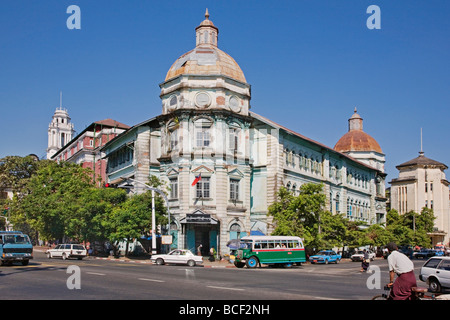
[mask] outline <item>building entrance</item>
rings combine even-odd
[[[187,216],[181,219],[180,222],[182,226],[185,239],[186,248],[190,250],[195,254],[198,254],[199,246],[202,245],[200,252],[202,256],[208,256],[209,252],[212,247],[217,251],[218,245],[219,221],[209,215],[197,209],[194,213],[185,215]]]
[[[210,246],[210,228],[208,227],[203,226],[199,227],[195,227],[195,242],[196,254],[198,254],[198,249],[200,245],[202,245],[201,250],[201,256],[205,256],[209,254]]]

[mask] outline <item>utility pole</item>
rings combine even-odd
[[[170,236],[170,211],[169,202],[164,192],[159,189],[151,187],[144,183],[134,179],[130,178],[121,177],[121,179],[125,180],[129,180],[135,183],[137,183],[143,186],[148,190],[152,190],[152,227],[151,231],[152,237],[152,254],[156,254],[156,234],[155,201],[155,196],[154,191],[158,192],[164,199],[165,200],[168,213],[168,233]]]

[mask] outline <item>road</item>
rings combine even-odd
[[[307,264],[287,269],[266,267],[255,269],[189,267],[185,266],[159,266],[134,262],[123,262],[90,258],[78,260],[47,259],[42,252],[34,252],[34,258],[28,266],[17,265],[0,267],[0,292],[8,292],[2,299],[28,299],[49,300],[53,299],[74,300],[80,299],[87,300],[231,300],[236,301],[259,300],[368,300],[383,290],[368,289],[368,280],[372,276],[372,284],[376,276],[382,287],[388,281],[387,262],[382,259],[376,260],[370,265],[379,267],[380,274],[359,273],[360,263],[347,261],[342,261],[338,264],[320,265]],[[80,273],[79,283],[80,289],[69,289],[67,283],[73,273],[68,271],[68,266],[78,266]],[[417,278],[423,261],[415,259],[416,273]],[[418,280],[419,287],[426,285]],[[76,283],[70,280],[70,284]]]

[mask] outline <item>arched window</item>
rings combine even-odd
[[[233,223],[230,227],[230,240],[236,239],[240,239],[241,233],[241,228],[239,224],[235,223]]]

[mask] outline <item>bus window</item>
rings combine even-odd
[[[275,248],[275,243],[272,241],[268,241],[268,248],[271,249]]]
[[[262,241],[261,244],[261,249],[268,249],[268,245],[267,241]]]
[[[261,243],[260,242],[256,242],[254,246],[254,249],[261,249]]]

